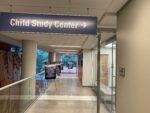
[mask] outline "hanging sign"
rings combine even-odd
[[[83,16],[73,16],[57,15],[53,15],[35,14],[15,13],[7,13],[4,12],[0,13],[0,31],[13,32],[37,32],[50,33],[54,33],[73,34],[79,34],[92,35],[96,35],[97,29],[97,17]]]

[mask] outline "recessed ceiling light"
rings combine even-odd
[[[50,45],[48,46],[55,47],[60,47],[73,48],[80,48],[82,46],[77,46],[65,45]]]

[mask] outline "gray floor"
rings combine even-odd
[[[60,75],[62,76],[58,77],[56,81],[52,81],[47,90],[45,94],[40,97],[27,111],[26,113],[96,113],[96,96],[92,89],[88,87],[82,87],[79,80],[76,76],[77,75]],[[102,104],[101,107],[101,113],[108,113],[104,106]]]

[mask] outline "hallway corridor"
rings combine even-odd
[[[75,74],[69,75],[62,75],[56,79],[56,81],[53,80],[49,85],[47,90],[44,95],[40,96],[38,100],[25,112],[27,113],[96,113],[96,96],[92,89],[88,87],[82,87],[80,82],[78,78]],[[101,113],[108,113],[106,109],[105,109],[103,105],[101,105]]]

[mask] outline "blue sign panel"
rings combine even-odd
[[[50,33],[54,33],[73,34],[79,34],[92,35],[96,35],[97,29],[97,17],[81,16],[74,16],[56,15],[50,15],[34,14],[16,13],[6,13],[2,12],[1,14],[0,12],[0,31],[15,32],[39,32]]]

